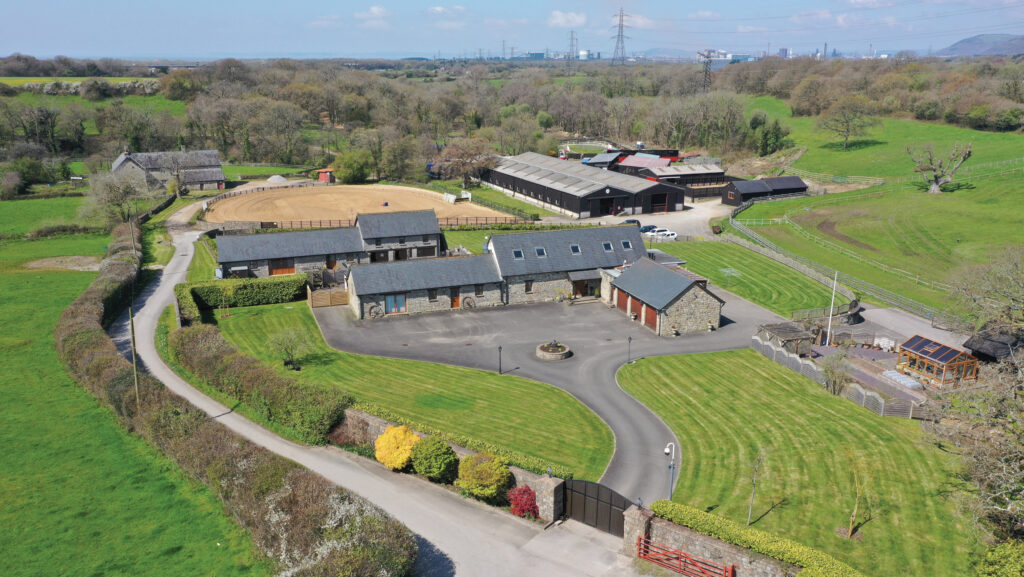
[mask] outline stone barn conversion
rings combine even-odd
[[[316,271],[326,269],[337,269],[340,263],[364,262],[368,260],[359,231],[353,227],[309,231],[236,235],[223,235],[217,238],[218,259],[223,277],[265,277]]]
[[[355,226],[360,234],[370,258],[370,262],[385,262],[437,257],[442,249],[442,236],[435,212],[431,210],[384,213],[370,213],[357,215]]]
[[[112,164],[111,173],[134,173],[144,178],[150,188],[165,188],[172,180],[179,180],[179,184],[191,190],[224,189],[225,177],[217,150],[179,151],[144,153],[132,153],[126,149]]]
[[[672,336],[716,329],[720,327],[721,313],[724,302],[707,288],[707,281],[682,269],[660,265],[647,258],[643,258],[618,269],[602,271],[602,301],[617,308],[661,336]]]
[[[520,195],[544,207],[580,218],[587,218],[615,214],[642,214],[683,210],[683,190],[667,184],[630,176],[586,165],[530,152],[516,156],[501,158],[496,167],[486,172],[481,178],[484,183],[515,196]]]

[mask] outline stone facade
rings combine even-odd
[[[264,278],[269,277],[269,260],[263,258],[262,260],[222,263],[222,271],[225,278],[232,277],[231,268],[238,267],[248,267],[249,275],[258,278]],[[327,255],[294,257],[295,273],[308,273],[325,269],[327,264]],[[334,255],[336,263],[362,263],[368,261],[368,255],[364,253],[345,253]]]
[[[690,529],[653,516],[650,510],[640,508],[634,505],[624,513],[624,533],[622,554],[635,558],[637,554],[637,538],[644,536],[657,543],[723,565],[736,567],[736,574],[745,577],[795,577],[801,568],[698,533]]]
[[[420,258],[433,258],[438,256],[441,244],[439,234],[428,234],[426,235],[412,235],[405,237],[365,238],[364,243],[365,249],[370,256],[370,262],[389,262],[399,260],[410,260]]]
[[[507,277],[507,304],[519,304],[554,301],[560,298],[567,298],[572,295],[572,284],[568,279],[567,273],[561,272]],[[526,281],[532,281],[532,290],[528,293],[526,287]]]
[[[432,290],[416,290],[406,292],[406,314],[415,314],[431,312],[448,311],[452,309],[451,286]],[[483,289],[479,295],[477,291],[477,285],[459,286],[459,306],[454,308],[465,309],[500,306],[504,304],[501,283],[490,283],[479,286]],[[385,294],[356,295],[357,288],[353,283],[349,283],[350,306],[358,319],[374,318],[370,310],[377,305],[383,313],[385,309]]]
[[[670,336],[718,329],[720,325],[721,313],[723,303],[713,296],[705,289],[699,285],[694,285],[674,301],[663,311],[659,314],[657,334],[661,336]]]

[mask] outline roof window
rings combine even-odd
[[[573,255],[577,255],[581,254],[581,249],[579,244],[571,244],[570,246],[570,250]]]
[[[624,250],[632,250],[632,246],[630,241],[624,239],[621,243]]]
[[[607,241],[603,242],[603,247],[606,252],[611,252],[613,251],[613,247],[611,242]]]
[[[516,260],[523,260],[524,258],[524,252],[520,249],[515,249],[511,252],[513,252],[513,259]]]
[[[538,258],[546,258],[546,249],[543,247],[536,247],[536,254]]]

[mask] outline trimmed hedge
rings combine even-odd
[[[352,402],[352,398],[332,388],[301,384],[295,379],[281,375],[265,364],[240,352],[224,339],[216,326],[197,324],[176,331],[169,336],[169,349],[178,363],[210,387],[244,402],[266,420],[279,425],[291,432],[295,439],[305,443],[317,445],[326,443],[327,433],[344,418],[344,411]]]
[[[552,470],[552,475],[565,479],[571,479],[575,477],[573,471],[561,465],[554,465],[535,457],[524,455],[520,453],[499,447],[493,444],[462,435],[449,432],[405,418],[387,409],[364,402],[358,402],[351,406],[353,408],[394,423],[402,424],[431,437],[437,437],[454,445],[460,446],[481,453],[488,453],[504,460],[509,464],[540,475],[546,475],[549,466]]]
[[[649,509],[658,517],[691,529],[696,532],[803,568],[800,573],[801,577],[865,577],[860,572],[827,554],[791,540],[763,531],[743,526],[737,523],[694,507],[665,500],[660,500],[653,503]]]
[[[276,304],[295,301],[305,297],[305,289],[308,279],[306,273],[266,278],[252,279],[229,279],[177,284],[174,289],[178,304],[179,313],[183,326],[201,321],[201,311],[216,309],[223,306],[236,307]]]

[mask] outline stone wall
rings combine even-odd
[[[429,234],[427,235],[410,235],[406,237],[388,237],[377,239],[364,239],[365,248],[376,255],[377,262],[394,261],[395,251],[404,249],[407,253],[407,259],[411,260],[419,258],[426,258],[435,257],[439,254],[440,244],[439,234]],[[433,249],[423,256],[419,256],[418,248]]]
[[[394,423],[352,408],[345,410],[344,420],[328,434],[328,441],[338,444],[363,445],[373,445],[377,437],[384,433],[387,427],[396,425]],[[536,492],[540,521],[548,522],[553,521],[555,493],[561,490],[564,480],[559,478],[540,475],[515,467],[510,467],[516,486],[528,485]],[[457,445],[450,445],[460,458],[476,454],[476,452]],[[422,433],[416,432],[422,437],[429,436]]]
[[[723,565],[736,567],[736,576],[741,577],[794,577],[801,568],[698,533],[690,529],[653,516],[652,512],[633,505],[624,514],[624,532],[622,553],[634,559],[637,555],[637,539],[642,535],[657,543]]]
[[[251,274],[258,278],[265,278],[269,276],[269,260],[265,260],[220,263],[225,278],[230,277],[230,267],[243,266],[249,268]],[[308,273],[323,270],[326,266],[326,255],[295,257],[294,261],[296,273]],[[337,263],[356,263],[365,262],[369,259],[367,253],[342,253],[334,255]],[[256,267],[250,267],[251,262],[256,262]]]
[[[660,314],[659,323],[659,335],[664,336],[672,336],[677,333],[682,334],[706,331],[719,328],[721,316],[722,303],[701,287],[696,285],[682,295]]]
[[[431,312],[450,311],[452,301],[449,287],[436,289],[436,294],[434,300],[430,300],[430,292],[426,290],[406,291],[406,314],[417,314]],[[501,285],[496,282],[483,285],[482,295],[477,296],[475,285],[471,285],[459,287],[460,305],[462,309],[500,306],[504,304],[502,297]],[[359,318],[370,318],[370,308],[377,304],[383,311],[385,306],[385,295],[359,295],[354,306],[354,310]],[[357,291],[358,287],[352,289]]]
[[[511,276],[506,278],[508,287],[507,292],[507,304],[518,304],[553,301],[559,298],[568,298],[572,293],[572,285],[564,271],[557,273],[546,273],[531,275]],[[532,291],[528,294],[525,290],[525,283],[528,279],[533,282]]]

